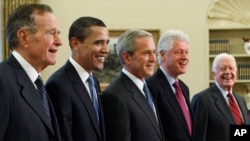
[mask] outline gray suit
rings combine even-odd
[[[203,91],[195,95],[194,96],[191,102],[194,112],[196,123],[195,131],[196,133],[195,137],[195,141],[229,141],[230,134],[230,125],[235,123],[233,116],[230,111],[229,107],[216,84],[214,84],[210,86],[210,87]],[[239,105],[243,118],[243,124],[250,124],[250,122],[248,112],[246,105],[246,104],[243,98],[235,94],[233,94]]]
[[[38,93],[33,83],[28,76],[24,70],[12,54],[8,59],[8,60],[1,63],[0,66],[0,113],[0,141],[55,141],[60,141],[59,131],[57,122],[53,108],[49,99],[51,122],[49,120],[45,111]]]

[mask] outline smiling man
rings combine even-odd
[[[215,57],[212,67],[212,72],[215,83],[208,88],[200,92],[194,96],[191,103],[193,107],[194,111],[195,119],[196,119],[195,136],[194,141],[230,141],[230,126],[235,124],[239,125],[246,124],[250,124],[248,112],[246,104],[243,98],[239,96],[233,92],[233,87],[235,83],[237,74],[237,67],[235,59],[233,56],[226,53],[221,53]]]
[[[153,73],[156,60],[155,51],[156,50],[155,45],[152,34],[143,30],[131,29],[123,33],[118,39],[116,48],[117,54],[122,65],[122,69],[120,73],[110,84],[106,89],[101,97],[103,102],[107,137],[107,141],[164,141],[164,137],[162,134],[161,125],[159,122],[157,109],[152,102],[150,94],[144,91],[145,82],[145,78],[151,76]]]
[[[3,61],[0,65],[0,114],[0,141],[60,141],[60,135],[55,113],[52,105],[46,93],[47,92],[39,93],[39,86],[36,85],[41,73],[47,66],[56,64],[56,53],[58,49],[62,44],[61,40],[59,36],[60,31],[58,22],[50,6],[43,4],[24,4],[15,9],[9,16],[7,21],[6,34],[8,44],[12,52],[7,60]],[[41,99],[41,93],[42,95],[43,99]]]
[[[81,17],[74,21],[69,30],[69,43],[72,53],[65,65],[63,66],[50,77],[47,82],[46,88],[53,102],[58,119],[62,137],[62,141],[105,141],[105,131],[103,118],[102,105],[100,99],[99,101],[100,88],[98,80],[92,75],[92,70],[101,70],[104,66],[104,61],[109,51],[108,45],[109,41],[109,33],[104,23],[99,19],[92,17]]]
[[[186,34],[181,31],[177,30],[168,30],[160,37],[157,50],[158,56],[158,62],[160,66],[153,76],[147,79],[148,85],[156,102],[158,108],[161,121],[166,141],[191,141],[193,136],[193,129],[194,121],[192,116],[192,112],[190,104],[189,93],[189,88],[184,82],[179,79],[179,76],[186,73],[189,62],[189,38]]]

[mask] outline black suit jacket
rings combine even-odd
[[[27,74],[12,54],[8,59],[0,64],[0,141],[60,141],[60,136],[57,122],[55,114],[53,108],[49,99],[50,112],[51,118],[51,123],[48,117],[42,104],[40,96],[35,87],[33,83],[30,79]]]
[[[165,140],[168,141],[191,141],[193,137],[190,137],[187,125],[184,116],[174,93],[169,83],[161,69],[159,69],[154,73],[155,74],[146,80],[149,87],[156,102],[159,113],[161,119],[163,130],[165,136]],[[183,93],[189,109],[193,125],[194,127],[194,120],[192,115],[192,111],[190,106],[189,91],[188,87],[180,80],[179,79],[179,83]]]
[[[235,124],[233,117],[233,116],[230,111],[229,107],[216,84],[214,84],[210,86],[210,87],[203,91],[195,95],[194,96],[191,103],[194,111],[195,119],[197,121],[197,125],[195,128],[196,132],[195,141],[229,141],[230,139],[230,126],[231,124]],[[245,124],[250,124],[248,112],[244,99],[239,96],[235,94],[233,94],[235,97],[237,101],[241,111],[243,117],[244,123]]]
[[[121,72],[120,76],[117,77],[106,89],[101,97],[103,102],[104,109],[106,130],[107,136],[107,141],[163,141],[164,139],[159,125],[152,110],[150,108],[147,102],[145,97],[135,84],[131,80],[131,79]]]
[[[102,106],[100,106],[100,126],[98,122],[92,101],[85,86],[81,80],[77,72],[71,63],[68,60],[65,65],[58,70],[53,74],[51,75],[46,84],[46,88],[49,94],[54,105],[55,110],[57,115],[60,129],[63,141],[105,141],[105,132],[104,127]],[[99,82],[94,77],[96,86],[97,93],[101,94],[100,93],[100,89]],[[99,105],[102,105],[100,99],[99,101]]]

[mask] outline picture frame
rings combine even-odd
[[[109,54],[106,58],[104,66],[104,69],[100,71],[94,71],[93,73],[97,78],[100,83],[101,91],[102,92],[103,92],[113,79],[118,75],[121,70],[122,67],[117,56],[115,49],[116,43],[120,35],[126,31],[126,29],[110,29],[109,32],[110,39],[109,48]],[[151,33],[157,46],[157,43],[160,36],[160,30],[158,29],[142,29],[144,30]]]

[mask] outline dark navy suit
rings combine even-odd
[[[39,95],[35,88],[34,84],[30,79],[25,71],[18,62],[12,54],[8,59],[0,64],[0,141],[60,141],[60,135],[58,125],[52,105],[49,98],[48,100],[50,108],[51,122],[50,122],[47,114],[43,106]]]
[[[92,101],[85,86],[79,76],[73,65],[68,61],[67,61],[65,65],[55,72],[48,80],[46,84],[46,88],[49,94],[54,105],[55,110],[58,117],[59,125],[63,141],[105,141],[105,129],[104,127],[102,106],[100,106],[100,124],[98,124],[98,120],[95,111]],[[97,93],[100,94],[100,89],[99,82],[94,77],[96,86]],[[99,105],[101,105],[101,101],[99,99]]]

